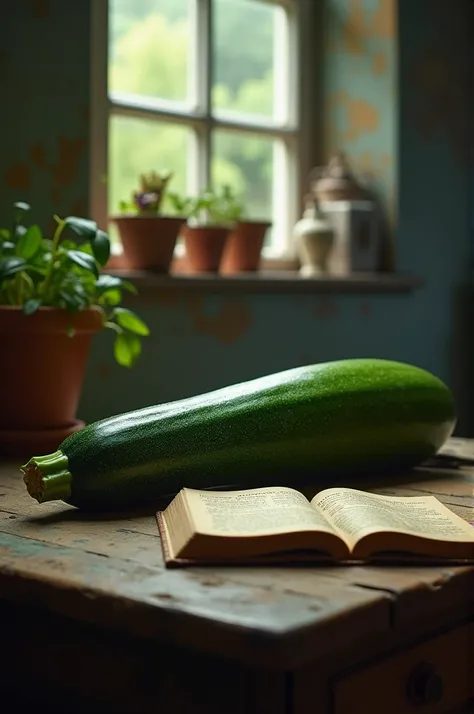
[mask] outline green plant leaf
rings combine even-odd
[[[91,220],[78,217],[71,216],[64,219],[65,225],[69,226],[75,233],[89,240],[93,240],[96,234],[97,230],[97,223]]]
[[[9,240],[11,236],[11,232],[7,229],[0,229],[0,238],[4,239],[5,240]]]
[[[27,212],[27,211],[31,210],[31,207],[28,203],[24,202],[18,202],[14,203],[14,208],[23,212]]]
[[[110,321],[106,321],[104,324],[105,329],[106,328],[111,329],[117,333],[118,334],[122,334],[123,332],[122,328],[118,325],[115,323]]]
[[[96,282],[96,287],[99,292],[103,292],[110,289],[122,287],[122,281],[119,277],[107,274],[101,274],[98,278]]]
[[[68,311],[72,313],[76,313],[80,311],[84,306],[84,302],[79,296],[64,291],[60,291],[60,297],[64,306]]]
[[[145,323],[131,311],[125,308],[118,307],[114,311],[117,323],[122,327],[136,334],[143,336],[147,336],[150,334],[149,329]]]
[[[40,247],[42,238],[42,234],[38,225],[32,225],[20,236],[16,248],[17,255],[26,259],[27,260],[31,258],[36,254]]]
[[[94,238],[90,238],[90,242],[93,254],[95,258],[101,267],[105,266],[110,256],[110,241],[108,235],[102,230],[98,229],[95,234]]]
[[[85,269],[91,271],[97,278],[99,273],[97,264],[93,256],[90,255],[81,251],[73,250],[68,250],[67,253],[69,259],[77,265]]]
[[[98,299],[99,303],[110,306],[115,306],[119,305],[122,301],[122,294],[120,289],[110,289],[103,292],[101,296]]]
[[[26,268],[27,263],[23,258],[17,257],[8,257],[0,261],[0,283],[4,280],[12,277]]]
[[[139,294],[138,293],[137,288],[131,283],[129,281],[121,280],[121,288],[126,290],[135,295]]]
[[[30,298],[24,303],[23,308],[23,313],[26,315],[30,315],[37,311],[41,304],[41,299],[37,298]]]
[[[134,363],[141,353],[141,344],[140,340],[137,336],[130,333],[121,333],[116,336],[114,344],[114,353],[116,361],[122,366],[127,367],[132,367]]]

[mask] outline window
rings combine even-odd
[[[299,158],[304,155],[300,104],[296,89],[299,85],[299,0],[109,0],[96,4],[93,41],[93,111],[92,212],[98,221],[118,212],[120,200],[129,200],[142,172],[169,170],[173,171],[171,190],[190,195],[210,186],[229,185],[243,197],[249,219],[270,219],[273,227],[267,236],[264,252],[267,257],[285,257],[291,252],[291,230],[301,211],[300,178],[303,174]],[[108,38],[108,51],[99,54]]]

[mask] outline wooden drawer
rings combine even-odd
[[[337,681],[334,688],[334,714],[372,714],[401,714],[418,711],[428,714],[444,714],[465,704],[474,696],[474,622],[429,640],[411,649],[388,658],[379,663]]]

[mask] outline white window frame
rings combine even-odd
[[[278,40],[284,42],[288,59],[284,63],[285,67],[282,111],[283,119],[278,125],[251,117],[235,120],[228,115],[216,117],[211,114],[212,69],[211,64],[212,33],[211,0],[197,0],[199,7],[196,20],[199,24],[197,30],[204,42],[198,42],[195,48],[194,83],[198,93],[193,104],[182,105],[117,94],[108,95],[108,26],[109,0],[95,0],[91,4],[91,77],[89,214],[100,225],[106,227],[108,223],[107,183],[106,178],[108,171],[108,127],[110,114],[139,118],[170,121],[194,128],[197,139],[188,190],[199,190],[210,184],[211,137],[213,129],[226,129],[280,140],[286,149],[281,157],[275,156],[275,170],[282,172],[285,181],[274,181],[274,188],[286,191],[287,201],[276,200],[274,205],[281,205],[286,214],[280,220],[286,234],[279,243],[277,255],[272,247],[263,252],[264,263],[277,267],[291,267],[286,265],[295,255],[292,239],[292,228],[302,209],[310,171],[320,159],[316,139],[317,65],[320,55],[316,47],[318,13],[315,0],[258,0],[283,7],[288,15],[287,31]]]

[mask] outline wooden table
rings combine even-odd
[[[39,712],[112,712],[116,714],[170,711],[174,714],[401,714],[418,711],[433,714],[474,710],[474,566],[391,567],[195,568],[169,571],[164,568],[154,516],[104,519],[88,517],[60,502],[40,506],[28,496],[16,465],[0,465],[0,551],[1,701],[28,702]],[[380,493],[404,495],[433,494],[467,520],[473,521],[474,468],[453,470],[425,469],[380,484],[356,484]]]

